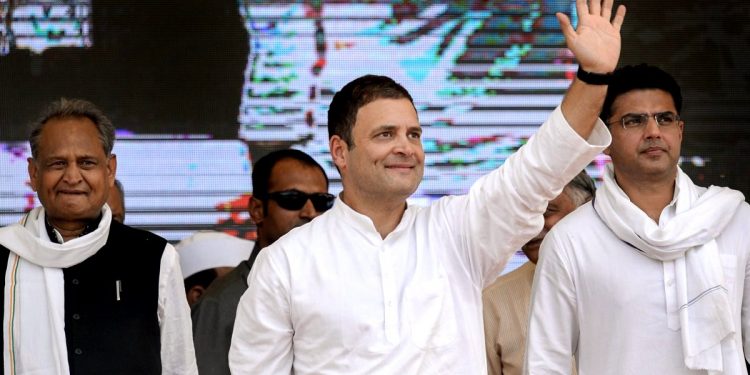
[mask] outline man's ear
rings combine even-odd
[[[340,171],[345,170],[346,166],[347,155],[349,148],[348,144],[341,137],[337,135],[333,135],[329,141],[329,147],[332,160],[336,166]]]
[[[115,154],[111,154],[108,160],[107,161],[107,171],[108,175],[107,176],[110,188],[114,188],[115,180],[117,165],[117,159]]]
[[[265,216],[264,207],[263,202],[253,196],[250,198],[249,205],[249,214],[251,219],[256,226],[260,224],[263,220]]]
[[[28,167],[28,172],[30,180],[30,183],[32,190],[36,192],[37,190],[38,177],[37,172],[38,174],[38,168],[34,159],[30,157],[28,159],[27,157]]]
[[[189,289],[186,294],[187,299],[189,304],[189,306],[193,306],[200,298],[204,293],[205,291],[207,289],[200,285],[195,285]]]

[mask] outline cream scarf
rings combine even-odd
[[[69,374],[64,326],[64,281],[62,269],[78,264],[95,254],[107,241],[112,216],[109,207],[105,204],[103,210],[103,216],[96,230],[84,236],[59,244],[50,241],[45,226],[45,210],[41,207],[35,208],[24,217],[20,223],[0,229],[0,244],[11,250],[5,274],[3,337],[4,374],[18,374]]]
[[[725,373],[740,373],[740,363],[732,357],[737,355],[733,336],[736,331],[726,287],[716,238],[730,221],[744,200],[744,196],[735,190],[712,186],[702,193],[702,189],[693,184],[687,175],[678,168],[676,180],[676,216],[661,226],[634,205],[616,183],[611,163],[604,174],[604,186],[598,190],[594,204],[597,212],[608,227],[622,240],[639,250],[645,256],[674,266],[684,360],[689,369],[708,370],[710,374]]]

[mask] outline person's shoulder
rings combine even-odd
[[[343,225],[343,223],[337,223],[330,210],[300,226],[292,229],[273,243],[261,251],[266,252],[270,250],[270,253],[282,252],[287,253],[304,252],[308,252],[312,244],[320,242],[320,239],[325,237],[326,233],[337,226]]]
[[[110,233],[119,236],[123,239],[129,241],[142,241],[146,242],[153,241],[166,245],[167,240],[160,236],[148,231],[132,227],[113,220],[110,225]]]
[[[235,296],[239,297],[247,287],[247,279],[249,272],[248,261],[244,261],[227,274],[212,283],[206,291],[201,300],[217,301],[218,302],[228,298]]]
[[[747,223],[748,221],[746,219],[750,218],[750,203],[749,205],[747,201],[741,203],[736,216],[739,216],[741,220],[745,220],[744,222]]]
[[[529,277],[530,272],[533,276],[534,268],[534,264],[530,262],[527,262],[512,271],[499,277],[491,284],[483,290],[483,295],[494,295],[499,294],[503,291],[513,287],[520,283],[525,283]]]
[[[558,233],[562,233],[571,231],[576,232],[580,231],[581,225],[591,225],[596,222],[601,222],[594,208],[593,201],[589,201],[580,206],[575,210],[567,215],[558,222],[555,225],[551,230]]]

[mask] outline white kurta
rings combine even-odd
[[[703,374],[707,372],[688,370],[684,363],[676,295],[674,268],[665,267],[661,261],[650,259],[618,238],[597,215],[591,203],[587,203],[558,223],[547,235],[541,249],[534,282],[528,338],[526,368],[530,374],[570,374],[569,355],[575,355],[580,375],[623,374]],[[750,207],[744,202],[732,220],[717,238],[725,280],[737,329],[735,340],[738,348],[750,349],[750,317],[750,235]],[[674,201],[661,213],[660,222],[663,226],[675,215]],[[726,360],[744,361],[744,357]]]
[[[239,303],[230,353],[230,368],[234,374],[387,374],[485,374],[481,292],[495,277],[515,250],[540,231],[547,203],[609,143],[609,133],[600,121],[587,144],[569,127],[558,108],[535,136],[500,168],[479,179],[465,196],[444,197],[427,208],[409,206],[395,230],[383,240],[369,218],[356,212],[338,199],[332,209],[306,225],[296,229],[261,252],[248,279],[249,288]]]
[[[162,374],[173,374],[177,375],[198,374],[192,335],[192,323],[189,306],[185,297],[184,282],[181,271],[177,252],[171,244],[166,244],[160,263],[157,316],[159,321],[161,350]]]

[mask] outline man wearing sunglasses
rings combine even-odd
[[[750,317],[750,277],[746,276],[750,263],[750,209],[741,193],[727,188],[696,186],[678,166],[684,123],[680,116],[682,97],[679,85],[669,74],[656,67],[643,64],[624,67],[616,71],[609,86],[601,117],[609,126],[613,142],[605,152],[612,160],[605,172],[603,185],[597,190],[595,200],[569,215],[551,230],[543,243],[533,288],[526,366],[532,374],[570,373],[570,355],[576,355],[579,374],[688,374],[701,373],[746,374],[745,361],[750,345]]]
[[[514,251],[541,231],[546,203],[558,195],[570,180],[609,144],[609,135],[598,117],[607,87],[601,84],[618,63],[620,48],[619,30],[626,10],[622,6],[614,13],[611,1],[577,1],[578,31],[573,28],[567,15],[557,14],[567,43],[582,68],[559,106],[533,137],[501,167],[478,179],[466,195],[443,197],[426,208],[406,204],[422,180],[425,154],[421,143],[422,129],[409,91],[386,76],[366,76],[353,80],[334,95],[328,113],[329,147],[333,161],[341,175],[343,189],[331,210],[306,226],[294,231],[261,253],[250,276],[249,288],[240,300],[229,357],[232,374],[486,374],[481,290],[492,282]]]
[[[252,174],[253,194],[249,204],[250,219],[257,225],[257,237],[254,248],[249,259],[241,263],[230,273],[214,282],[192,309],[194,340],[199,371],[200,375],[223,374],[230,374],[227,358],[238,301],[248,286],[247,279],[254,262],[261,250],[270,245],[291,230],[307,223],[333,206],[334,196],[328,193],[328,179],[324,170],[313,158],[301,151],[289,149],[272,152],[261,158],[255,163]]]

